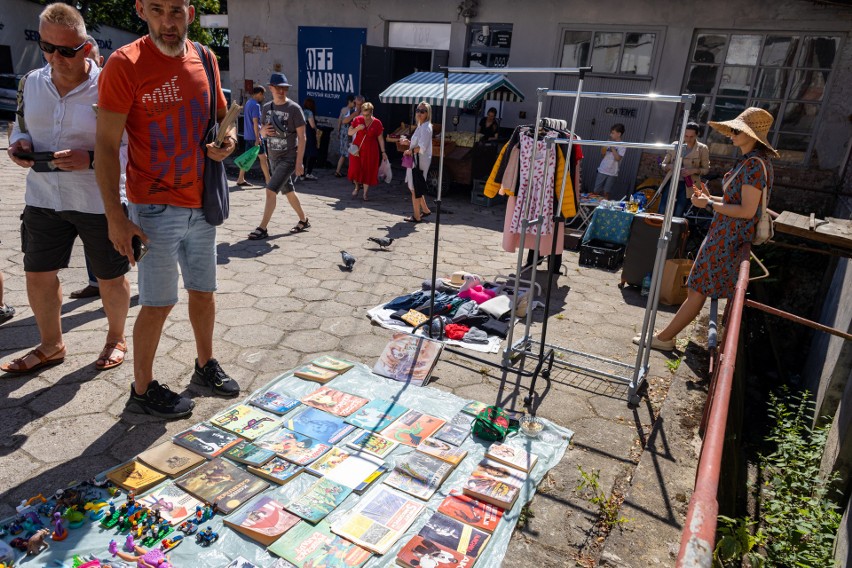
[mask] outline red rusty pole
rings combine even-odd
[[[680,568],[711,568],[718,512],[717,496],[725,434],[734,373],[742,314],[749,277],[750,261],[746,259],[740,263],[739,274],[734,297],[729,304],[730,309],[723,351],[720,357],[720,368],[712,399],[706,403],[712,405],[703,442],[694,491],[691,497],[676,566]]]

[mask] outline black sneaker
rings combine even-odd
[[[200,385],[206,386],[213,389],[214,394],[226,397],[233,397],[238,396],[240,392],[240,388],[237,382],[230,378],[221,367],[216,359],[210,358],[203,368],[199,367],[197,358],[195,362],[195,371],[190,382]]]
[[[131,395],[125,406],[131,411],[167,419],[177,419],[185,417],[191,414],[195,404],[192,400],[182,396],[170,390],[167,386],[161,385],[156,381],[152,381],[144,395],[137,395],[134,388],[131,384]]]

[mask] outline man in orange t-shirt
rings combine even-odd
[[[139,263],[138,285],[141,308],[134,327],[134,380],[127,406],[131,410],[166,418],[180,418],[190,414],[195,403],[153,380],[153,363],[164,324],[178,297],[178,264],[188,293],[189,317],[196,340],[197,357],[192,382],[211,388],[214,394],[230,397],[239,395],[239,386],[224,372],[213,355],[216,277],[216,228],[205,220],[202,209],[204,154],[220,162],[235,150],[235,128],[230,129],[222,148],[202,144],[210,113],[211,95],[217,97],[218,120],[226,114],[226,102],[221,87],[215,56],[205,50],[213,69],[215,93],[210,93],[207,75],[199,53],[187,38],[187,30],[195,15],[189,0],[136,0],[136,12],[148,24],[149,34],[113,53],[100,76],[96,155],[96,172],[108,220],[110,238],[116,249],[134,263],[133,238],[146,242],[148,253]],[[119,199],[119,149],[123,131],[127,131],[129,147],[126,188],[131,219],[124,215]]]

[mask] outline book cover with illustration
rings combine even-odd
[[[173,478],[181,475],[205,461],[205,458],[187,449],[177,445],[170,441],[166,441],[139,454],[137,458],[145,464]]]
[[[233,433],[249,441],[254,440],[278,428],[281,423],[281,419],[264,413],[254,408],[240,404],[213,417],[210,421],[213,425]]]
[[[340,374],[336,371],[310,364],[309,364],[295,370],[293,373],[296,377],[311,381],[317,382],[323,384],[329,381]]]
[[[354,366],[354,363],[343,359],[329,356],[321,356],[311,361],[311,364],[318,367],[335,371],[339,374],[343,374]]]
[[[249,466],[246,468],[252,473],[281,485],[290,481],[297,475],[304,471],[302,467],[277,456],[259,467]]]
[[[235,445],[240,441],[239,437],[231,433],[200,423],[187,430],[176,435],[173,439],[174,443],[186,448],[204,457],[211,458],[218,456],[229,448]]]
[[[166,479],[165,475],[151,468],[136,460],[132,460],[109,471],[105,476],[114,484],[128,491],[132,490],[138,494],[150,488]]]
[[[321,458],[308,467],[307,471],[321,477],[325,477],[342,484],[358,492],[365,490],[376,472],[384,465],[382,461],[362,453],[357,453],[353,451],[348,451],[335,447]]]
[[[493,443],[486,452],[485,457],[527,473],[531,471],[537,462],[538,456],[516,447],[503,443]]]
[[[292,563],[298,568],[312,567],[345,568],[360,568],[369,560],[372,553],[332,533],[328,523],[321,522],[314,526],[306,522],[300,522],[268,547],[268,551]]]
[[[282,415],[302,404],[297,400],[272,390],[268,390],[257,395],[248,402],[257,407],[278,415]]]
[[[451,550],[458,552],[475,559],[479,556],[490,538],[490,534],[439,513],[434,513],[420,530],[418,536]]]
[[[321,387],[306,397],[302,399],[302,403],[324,411],[329,412],[337,416],[346,417],[353,413],[369,402],[367,399],[350,394],[328,387]]]
[[[286,509],[292,513],[312,523],[317,523],[326,517],[352,493],[352,489],[326,478],[320,478],[304,493],[288,505]]]
[[[238,512],[224,519],[223,522],[228,526],[265,546],[269,546],[300,521],[298,517],[286,511],[282,503],[269,496],[261,496]]]
[[[362,433],[352,440],[345,444],[352,448],[383,459],[388,456],[400,443],[388,439],[374,433],[368,431]]]
[[[304,466],[316,460],[329,450],[331,446],[304,435],[285,428],[280,429],[256,441],[255,445],[274,452],[281,457],[296,464]]]
[[[203,503],[174,484],[169,483],[138,499],[140,504],[152,510],[159,510],[161,515],[166,521],[175,526],[195,514],[196,507],[205,505]]]
[[[478,415],[482,411],[489,406],[485,403],[473,400],[468,403],[462,408],[461,412],[474,416]]]
[[[417,451],[409,453],[404,460],[397,463],[390,475],[385,479],[384,483],[399,490],[424,500],[429,500],[453,469],[454,465]]]
[[[471,526],[493,533],[504,513],[503,509],[494,505],[479,500],[464,494],[456,490],[452,490],[448,496],[443,500],[437,511]]]
[[[405,445],[416,447],[425,439],[431,436],[440,428],[445,424],[445,421],[439,418],[425,414],[415,410],[410,410],[382,431],[382,436]]]
[[[435,365],[443,349],[443,343],[427,338],[399,332],[394,334],[372,369],[375,374],[417,386],[425,386],[428,382]]]
[[[272,459],[276,454],[272,451],[261,448],[247,441],[242,441],[226,451],[222,456],[233,461],[256,467],[264,464]]]
[[[526,474],[503,464],[484,458],[473,471],[462,489],[465,494],[505,509],[511,508],[518,496],[521,488],[527,479]]]
[[[269,483],[245,471],[220,457],[213,460],[197,468],[183,477],[177,480],[177,485],[200,500],[214,505],[225,515],[229,514],[256,495],[269,487]]]
[[[475,559],[426,539],[417,535],[409,540],[397,554],[396,563],[405,568],[470,568],[474,565]]]
[[[424,505],[386,487],[379,486],[361,499],[348,513],[344,518],[332,526],[332,531],[342,537],[377,554],[385,554],[408,529],[424,509]]]
[[[371,432],[380,432],[397,419],[409,409],[399,404],[379,399],[371,401],[356,412],[345,419],[347,423]]]
[[[458,413],[440,429],[435,433],[434,437],[438,439],[456,446],[460,446],[471,432],[471,428],[474,417],[468,414],[460,412]]]
[[[334,444],[338,442],[355,429],[352,425],[346,423],[339,417],[316,408],[305,408],[302,412],[286,421],[285,427],[325,443]]]
[[[459,464],[467,455],[467,451],[442,441],[435,438],[427,438],[416,447],[418,451],[429,455],[451,464],[454,466]]]

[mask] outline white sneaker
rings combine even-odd
[[[305,180],[309,180],[313,181],[318,180],[317,176],[316,176],[312,174],[306,174],[304,177]]]
[[[651,348],[663,351],[673,351],[676,346],[676,341],[674,338],[670,340],[662,340],[658,338],[656,333],[652,336],[651,343]],[[642,338],[640,334],[632,338],[633,344],[640,345]]]

